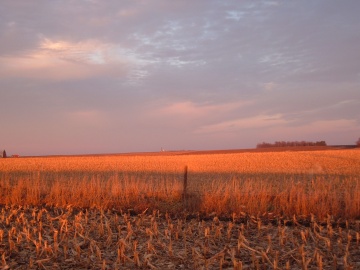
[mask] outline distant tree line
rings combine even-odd
[[[307,141],[277,141],[273,143],[270,143],[264,142],[257,144],[256,148],[260,148],[279,147],[290,147],[309,146],[327,146],[326,142],[324,141],[311,142]]]

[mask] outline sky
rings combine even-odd
[[[115,153],[170,150],[198,150],[254,148],[257,143],[280,141],[316,141],[325,140],[328,145],[341,144],[354,144],[360,136],[360,0],[267,1],[237,0],[61,0],[2,0],[0,8],[0,149],[6,149],[8,154],[39,155]]]

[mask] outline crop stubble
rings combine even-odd
[[[199,269],[260,269],[268,267],[275,269],[309,269],[313,268],[354,269],[360,267],[359,240],[360,188],[358,176],[360,171],[360,152],[356,150],[331,150],[327,151],[281,152],[197,155],[47,157],[4,159],[0,161],[2,215],[0,219],[0,250],[3,268],[77,268],[130,269],[136,267],[148,268]],[[182,180],[184,164],[189,168],[187,197],[183,200]]]

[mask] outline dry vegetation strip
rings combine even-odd
[[[63,157],[4,159],[0,161],[0,204],[64,206],[71,204],[75,206],[122,210],[131,209],[140,212],[147,208],[172,213],[177,213],[185,208],[188,212],[207,214],[214,212],[219,215],[228,216],[234,213],[238,214],[261,215],[268,212],[281,217],[290,217],[295,214],[308,219],[312,213],[319,218],[324,218],[329,214],[337,218],[348,219],[355,219],[360,217],[360,150],[334,150],[328,151],[244,153],[232,154],[160,156],[129,156]],[[189,169],[187,198],[185,204],[182,200],[183,187],[182,182],[184,164],[188,165]]]
[[[244,173],[275,173],[296,174],[303,173],[307,174],[316,173],[342,175],[360,175],[360,152],[357,148],[353,150],[338,150],[291,152],[266,152],[196,155],[153,155],[149,156],[143,155],[135,156],[95,156],[43,157],[8,159],[0,159],[0,172],[61,172],[65,171],[70,172],[82,171],[91,172],[112,172],[116,171],[127,172],[143,172],[182,173],[184,165],[188,165],[190,172],[197,173],[221,173],[225,172]]]
[[[163,215],[157,211],[150,213],[145,212],[135,216],[124,213],[91,209],[84,210],[71,208],[48,208],[18,207],[2,207],[0,217],[0,249],[2,269],[184,269],[360,269],[360,248],[359,225],[350,228],[347,224],[343,227],[333,225],[331,220],[321,225],[314,217],[306,228],[296,222],[296,218],[292,220],[293,226],[287,226],[285,221],[279,221],[275,224],[267,223],[260,219],[252,218],[241,220],[234,216],[231,220],[221,221],[216,216],[207,221],[195,219],[187,220],[183,218],[171,219],[169,215]]]

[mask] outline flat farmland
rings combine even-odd
[[[3,269],[69,269],[73,268],[92,269],[321,269],[358,269],[360,265],[359,239],[360,207],[360,151],[356,149],[318,149],[310,151],[288,151],[259,151],[169,152],[114,155],[30,157],[0,159],[0,252]],[[187,176],[184,182],[186,166]]]

